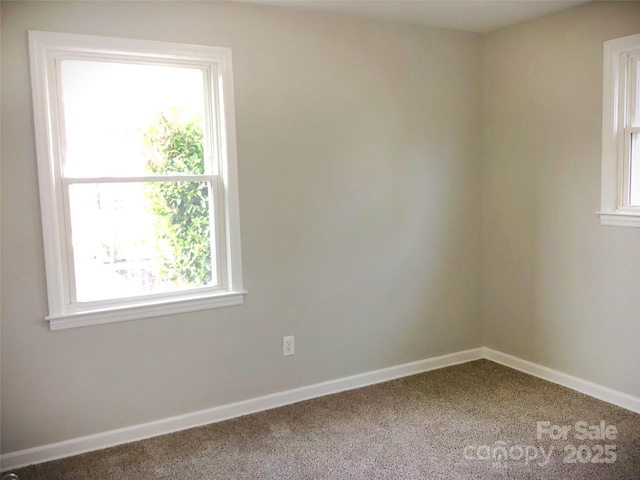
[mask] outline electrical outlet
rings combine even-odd
[[[295,350],[294,337],[293,335],[289,336],[285,336],[282,338],[283,348],[283,356],[288,356],[293,355],[295,354]]]

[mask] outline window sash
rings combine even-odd
[[[640,168],[640,159],[634,158],[633,141],[633,134],[637,135],[640,130],[639,86],[638,69],[640,65],[640,50],[628,55],[627,76],[627,87],[626,91],[627,103],[627,117],[623,134],[624,136],[624,180],[623,193],[625,202],[623,206],[631,210],[640,211],[640,205],[632,202],[633,197],[637,198],[640,187],[639,177],[634,170]]]
[[[617,209],[621,211],[627,211],[631,213],[640,213],[640,206],[631,204],[632,192],[640,189],[640,185],[632,184],[632,165],[637,162],[640,166],[640,160],[632,158],[632,135],[640,130],[639,122],[640,113],[638,109],[638,67],[640,59],[640,51],[626,51],[621,54],[618,91],[619,95],[618,111],[619,115],[618,144],[618,167],[619,171],[618,182],[618,202]]]
[[[187,61],[180,59],[170,59],[163,57],[153,58],[148,55],[143,56],[124,53],[100,53],[76,51],[50,51],[48,59],[49,70],[55,74],[55,97],[58,101],[56,118],[52,119],[57,125],[58,138],[60,142],[59,149],[60,165],[57,166],[60,177],[72,177],[65,172],[66,154],[66,135],[63,99],[62,64],[65,60],[157,66],[199,69],[202,73],[203,77],[204,110],[203,128],[205,174],[219,175],[223,157],[222,146],[219,136],[224,133],[221,128],[222,121],[221,86],[215,79],[220,77],[218,65],[210,62]]]
[[[227,263],[224,253],[226,249],[224,230],[221,191],[221,179],[218,175],[200,175],[147,176],[131,177],[105,177],[65,178],[61,179],[63,199],[63,215],[65,226],[63,237],[63,243],[67,247],[61,252],[64,256],[67,267],[64,277],[64,299],[66,307],[69,311],[76,311],[88,308],[102,308],[115,305],[136,304],[143,301],[179,296],[191,291],[203,293],[213,293],[223,291],[228,288],[227,279]],[[77,287],[71,211],[70,186],[77,184],[141,183],[152,183],[170,182],[205,182],[209,184],[210,191],[209,200],[209,220],[210,224],[212,253],[211,257],[213,278],[214,285],[202,287],[193,287],[174,291],[101,300],[82,302],[77,301]]]

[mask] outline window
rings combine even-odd
[[[37,151],[49,305],[49,319],[51,330],[119,321],[242,304],[245,292],[242,285],[231,59],[231,50],[224,48],[43,32],[29,32]]]
[[[600,217],[602,224],[640,227],[640,34],[638,34],[605,42],[604,49],[603,129],[602,192]]]

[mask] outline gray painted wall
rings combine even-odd
[[[596,2],[492,33],[485,38],[485,112],[483,307],[485,346],[640,397],[640,229],[601,226],[596,213],[600,207],[603,41],[640,32],[640,2]]]
[[[335,378],[481,346],[482,37],[472,34],[239,4],[203,2],[1,2],[2,26],[2,312],[1,378],[2,398],[2,449],[5,453],[181,414]],[[243,306],[175,316],[54,332],[50,332],[43,319],[47,311],[26,33],[30,29],[227,46],[233,49],[244,275],[248,295]],[[296,356],[282,358],[281,335],[296,335]]]
[[[9,452],[194,411],[273,392],[474,347],[487,346],[637,396],[640,387],[640,230],[599,226],[599,219],[602,58],[602,42],[640,31],[640,5],[636,2],[592,3],[480,37],[458,32],[229,3],[2,2],[2,343],[1,348],[2,452]],[[241,307],[50,333],[42,318],[47,312],[26,38],[27,29],[47,30],[229,46],[234,54],[244,274],[249,296]],[[296,334],[296,356],[282,358],[280,336]]]

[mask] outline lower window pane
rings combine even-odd
[[[212,255],[212,247],[209,182],[177,182],[72,184],[69,191],[76,294],[78,303],[154,294],[214,285],[216,277]]]
[[[631,142],[630,185],[630,190],[629,201],[631,206],[640,206],[640,133],[636,132],[631,134]]]

